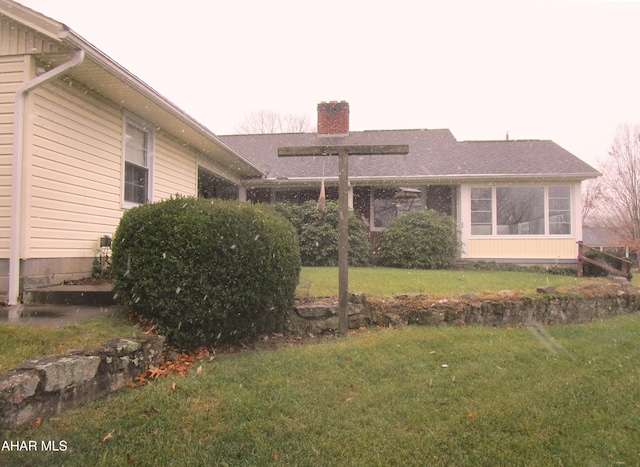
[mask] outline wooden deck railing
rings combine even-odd
[[[586,262],[597,266],[608,271],[613,274],[627,278],[632,264],[630,260],[613,255],[588,246],[584,245],[582,241],[578,242],[578,276],[582,278],[583,274],[584,263]],[[583,253],[585,249],[595,251],[599,254],[619,260],[621,265],[621,269],[617,269],[606,263],[602,262],[586,257]]]

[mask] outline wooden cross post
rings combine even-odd
[[[342,336],[348,335],[348,223],[349,217],[348,194],[348,155],[399,155],[408,154],[409,150],[408,145],[333,145],[329,146],[278,147],[278,157],[309,156],[339,156],[339,247],[338,251],[339,275],[339,306],[338,310],[339,320],[339,331]]]

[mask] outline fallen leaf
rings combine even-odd
[[[41,425],[41,417],[36,417],[30,422],[30,426],[33,430]]]
[[[152,379],[157,379],[157,378],[166,374],[166,370],[165,370],[161,367],[157,367],[151,364],[148,370],[147,369],[148,377]]]
[[[431,350],[430,355],[432,355],[436,354],[436,351],[432,351]]]
[[[147,410],[143,412],[144,415],[148,415],[153,413],[157,413],[161,411],[160,410],[152,406]]]
[[[278,461],[279,459],[279,455],[277,449],[274,449],[273,457],[274,461]]]
[[[465,416],[469,419],[475,418],[474,417],[473,413],[469,413]]]
[[[176,390],[176,384],[174,381],[171,386],[172,393],[173,392],[177,391]]]
[[[199,366],[196,371],[197,375],[198,374],[202,373],[202,366]]]
[[[113,430],[107,434],[99,443],[101,445],[105,443],[105,442],[113,437],[113,432],[114,434],[115,430]]]

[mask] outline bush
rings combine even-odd
[[[298,233],[300,248],[301,261],[304,266],[338,266],[339,220],[339,207],[337,202],[327,202],[325,212],[316,211],[316,201],[309,201],[301,205],[296,205],[289,203],[278,203],[275,208],[286,217],[293,225]],[[349,265],[354,266],[365,266],[370,263],[371,251],[371,246],[368,239],[368,226],[358,218],[354,212],[350,210],[349,221]]]
[[[168,342],[182,349],[189,349],[215,342],[231,342],[280,329],[293,305],[300,272],[300,259],[295,231],[289,223],[269,206],[230,201],[196,199],[179,196],[159,203],[144,205],[127,211],[122,218],[114,237],[112,258],[113,286],[119,300],[137,315],[157,326],[158,332],[166,336]]]
[[[584,253],[584,256],[596,261],[607,264],[607,265],[620,270],[622,267],[622,260],[619,258],[610,256],[598,251],[589,250]],[[596,265],[584,261],[583,266],[583,275],[587,277],[605,277],[611,274],[610,272]],[[632,279],[632,274],[629,267],[629,272],[627,276],[628,281]]]
[[[390,267],[422,269],[441,269],[451,267],[458,256],[460,245],[457,235],[455,220],[450,216],[430,210],[408,213],[392,220],[379,239],[379,265]]]

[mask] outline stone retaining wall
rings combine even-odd
[[[356,329],[363,326],[390,326],[399,327],[409,325],[448,325],[527,326],[536,324],[576,323],[613,315],[632,312],[640,310],[640,290],[625,284],[610,283],[605,289],[572,291],[560,294],[553,288],[543,287],[539,288],[540,295],[534,297],[518,296],[510,291],[504,291],[493,298],[479,298],[472,294],[454,299],[431,300],[425,295],[402,295],[383,299],[367,297],[363,294],[351,293],[348,314],[349,329]],[[297,305],[289,321],[289,332],[319,334],[338,330],[338,308],[336,303]]]
[[[132,382],[134,378],[144,372],[152,365],[159,365],[162,357],[164,337],[147,335],[113,339],[102,346],[72,351],[63,356],[49,357],[38,357],[24,361],[14,369],[0,376],[0,427],[14,429],[29,423],[36,418],[56,413],[63,409],[73,407],[121,388]]]

